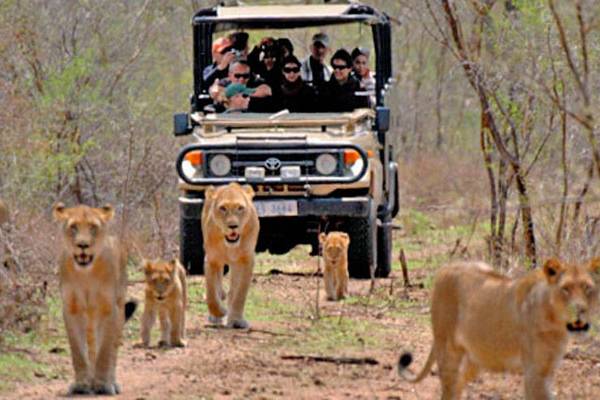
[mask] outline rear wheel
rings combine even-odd
[[[371,278],[374,272],[377,258],[376,231],[375,211],[372,209],[369,216],[365,218],[351,218],[345,224],[345,229],[350,237],[350,244],[348,252],[348,267],[350,277],[360,279],[367,279]]]
[[[187,219],[182,216],[180,220],[180,260],[189,275],[202,275],[204,271],[204,256],[203,239],[200,220],[196,219]]]

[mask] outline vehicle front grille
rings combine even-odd
[[[229,177],[244,177],[246,167],[257,167],[264,168],[265,172],[265,177],[279,177],[281,172],[281,167],[290,166],[300,166],[301,176],[321,176],[317,171],[315,166],[317,157],[322,154],[328,153],[334,156],[337,160],[338,165],[336,169],[330,176],[343,176],[343,154],[340,150],[296,149],[281,149],[274,152],[262,150],[253,150],[221,151],[207,152],[205,156],[208,166],[211,158],[218,154],[222,154],[227,155],[230,159],[232,167]],[[209,169],[207,172],[209,177],[214,177]]]

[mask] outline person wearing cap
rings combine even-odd
[[[329,50],[329,43],[330,43],[328,35],[322,32],[320,32],[312,36],[310,48],[310,55],[301,63],[302,79],[306,82],[311,82],[313,87],[318,91],[323,84],[328,81],[332,71],[330,67],[326,65],[325,59]]]
[[[362,88],[369,93],[370,104],[372,107],[375,103],[375,79],[373,74],[369,68],[368,63],[370,52],[367,48],[357,47],[352,51],[351,55],[353,62],[353,73],[359,80]]]
[[[223,102],[225,90],[228,86],[234,83],[240,83],[255,90],[252,95],[253,101],[250,107],[253,112],[272,112],[274,106],[272,100],[272,88],[262,80],[251,73],[250,66],[246,60],[237,60],[230,64],[228,77],[225,79],[216,80],[214,84],[209,88],[209,93],[213,100],[217,103],[216,110],[220,110],[218,104]]]
[[[255,93],[256,89],[252,89],[241,83],[231,83],[225,90],[225,99],[224,103],[226,110],[223,112],[228,113],[247,112],[249,107],[250,101],[250,96]]]
[[[227,37],[220,37],[213,42],[211,51],[213,62],[212,64],[207,66],[203,71],[203,78],[205,87],[208,87],[214,83],[218,79],[227,78],[229,65],[235,58],[235,54],[227,50],[231,49],[232,41]]]
[[[365,91],[361,87],[358,79],[351,73],[352,69],[352,59],[350,53],[343,48],[336,51],[331,59],[331,65],[333,72],[328,82],[324,85],[322,96],[322,106],[323,111],[338,112],[345,112],[352,111],[357,108],[365,108],[369,106],[369,101],[367,96],[357,94]]]
[[[311,112],[316,111],[315,102],[316,104],[316,95],[313,88],[303,81],[300,72],[301,63],[295,56],[291,55],[282,60],[282,70],[283,79],[277,92],[279,99],[275,102],[281,110],[286,109],[292,112]]]

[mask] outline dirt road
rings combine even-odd
[[[203,277],[190,278],[191,303],[188,313],[188,346],[183,349],[138,349],[133,346],[139,339],[139,313],[127,327],[125,344],[121,349],[118,365],[118,380],[123,387],[122,399],[270,399],[274,398],[317,399],[438,399],[440,394],[438,379],[432,375],[416,386],[403,382],[396,376],[395,365],[400,349],[411,349],[415,353],[417,369],[425,362],[431,339],[428,311],[428,281],[431,270],[414,268],[410,277],[417,286],[408,290],[402,287],[401,274],[395,270],[390,279],[378,279],[372,292],[369,281],[351,281],[349,299],[337,303],[325,301],[320,278],[311,275],[315,263],[303,254],[286,258],[285,270],[306,275],[268,274],[271,268],[280,267],[281,258],[265,257],[259,259],[261,266],[254,280],[247,306],[247,316],[252,325],[250,330],[217,329],[207,326]],[[556,378],[555,388],[558,399],[600,399],[600,346],[594,335],[571,346]],[[30,382],[9,393],[0,393],[2,399],[45,399],[64,396],[72,375],[67,348],[57,354],[36,354],[40,363],[59,366],[57,375],[39,374]],[[467,399],[521,399],[521,379],[515,376],[485,374],[468,388]],[[376,364],[349,364],[300,359],[296,356],[367,359]],[[132,285],[131,293],[141,298],[142,283]],[[318,285],[319,289],[318,305],[316,293]]]

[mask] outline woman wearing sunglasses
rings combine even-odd
[[[323,111],[338,112],[345,112],[352,111],[357,108],[365,108],[369,106],[369,101],[367,96],[357,95],[365,90],[361,88],[360,81],[351,73],[352,69],[352,58],[346,49],[338,49],[331,58],[331,66],[333,70],[332,76],[324,86],[323,101],[322,100]]]
[[[283,79],[280,86],[279,94],[281,101],[277,103],[281,109],[287,109],[291,112],[311,112],[315,111],[316,95],[314,91],[301,77],[301,63],[295,56],[291,55],[283,59],[281,72],[282,70]]]

